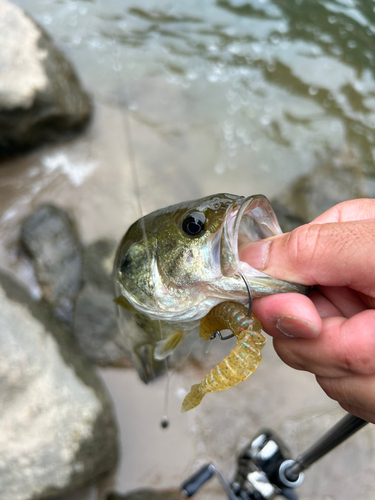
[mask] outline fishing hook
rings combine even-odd
[[[221,340],[226,340],[231,338],[235,336],[234,334],[230,334],[227,336],[223,337],[220,330],[217,330],[211,335],[210,340],[214,340],[216,337],[217,335],[220,339]]]
[[[248,315],[247,315],[250,319],[252,308],[252,299],[251,290],[247,280],[245,276],[241,270],[239,268],[238,273],[240,275],[244,282],[247,290],[249,301],[248,311]],[[224,337],[219,330],[217,330],[211,335],[210,340],[214,340],[217,336],[222,340],[227,340],[235,336],[234,334],[230,334],[230,335]]]
[[[245,276],[241,270],[239,268],[238,273],[240,275],[244,282],[247,290],[249,301],[248,312],[248,316],[250,319],[252,308],[252,299],[251,290],[248,282]]]

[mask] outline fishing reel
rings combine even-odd
[[[312,446],[295,460],[290,459],[291,455],[286,445],[271,430],[263,430],[241,451],[237,459],[237,469],[232,482],[227,482],[213,463],[204,466],[182,484],[181,488],[183,493],[187,497],[191,497],[210,479],[214,476],[218,478],[224,489],[229,500],[269,500],[278,497],[283,497],[289,500],[299,500],[294,489],[302,484],[304,477],[303,471],[323,456],[364,426],[367,422],[353,415],[347,414]]]
[[[228,483],[214,464],[208,464],[204,466],[186,481],[182,484],[182,491],[188,497],[193,496],[203,484],[215,475],[220,481],[230,500],[256,500],[271,499],[277,496],[282,496],[291,500],[297,500],[296,496],[292,489],[302,483],[303,479],[302,472],[294,483],[288,481],[284,485],[277,474],[282,463],[290,461],[290,452],[282,441],[271,431],[263,430],[241,451],[237,459],[237,469],[233,481]]]

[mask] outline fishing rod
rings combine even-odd
[[[366,425],[369,422],[348,413],[309,448],[294,460],[291,459],[289,449],[274,432],[266,429],[260,432],[240,453],[237,459],[237,469],[232,482],[226,481],[215,465],[211,463],[204,466],[182,484],[181,489],[183,494],[187,497],[191,497],[210,479],[216,474],[225,491],[229,500],[269,500],[279,496],[292,500],[299,500],[294,489],[301,485],[304,479],[304,471],[317,461]]]

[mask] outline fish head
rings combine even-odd
[[[191,294],[200,290],[204,284],[215,278],[220,271],[220,240],[227,212],[239,197],[225,194],[211,196],[198,200],[181,203],[158,210],[136,221],[129,229],[119,245],[114,265],[114,273],[115,285],[132,306],[152,317],[164,318],[163,310],[168,309],[176,310],[180,307],[176,303],[176,295],[185,296],[188,289]]]
[[[245,197],[228,194],[217,194],[200,199],[171,206],[152,213],[136,221],[130,228],[119,245],[114,266],[114,275],[117,292],[124,297],[136,309],[154,319],[170,321],[190,321],[203,317],[213,306],[222,301],[230,299],[246,302],[247,297],[245,284],[238,275],[240,269],[248,279],[250,284],[255,283],[255,297],[281,291],[300,291],[285,288],[285,283],[265,275],[239,260],[238,248],[243,244],[256,241],[282,233],[272,208],[266,197],[262,195]]]

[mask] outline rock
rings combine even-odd
[[[91,113],[91,103],[89,97],[82,89],[74,70],[65,57],[55,45],[48,34],[17,6],[5,0],[0,0],[0,156],[34,146],[44,141],[59,138],[62,134],[82,128],[87,122]]]
[[[0,329],[1,333],[0,356],[0,489],[2,500],[40,500],[70,493],[114,469],[118,455],[115,423],[110,402],[102,384],[72,338],[66,326],[59,321],[43,303],[33,301],[25,290],[10,278],[0,273]]]
[[[82,283],[82,256],[81,245],[74,224],[65,211],[52,205],[47,204],[41,206],[32,214],[24,220],[21,232],[21,241],[26,251],[32,257],[36,277],[41,289],[43,297],[53,308],[57,316],[68,324],[72,322],[73,306],[74,302]]]
[[[277,217],[280,226],[283,232],[287,232],[291,231],[297,227],[306,223],[310,221],[304,219],[302,215],[298,209],[296,213],[293,210],[294,202],[291,207],[288,203],[288,199],[287,195],[281,195],[280,198],[275,198],[271,200],[271,204],[274,211]],[[295,185],[294,183],[290,189],[291,192]]]
[[[116,242],[112,240],[100,240],[84,249],[83,272],[84,285],[79,293],[75,304],[73,328],[74,334],[82,349],[92,362],[102,366],[131,367],[132,365],[129,359],[122,335],[118,326],[116,307],[113,301],[114,297],[112,278],[112,271],[114,256],[116,249]]]
[[[181,490],[175,489],[160,490],[150,489],[139,489],[126,494],[122,494],[112,493],[107,497],[107,500],[182,500],[187,497],[182,495]]]
[[[333,156],[330,160],[315,168],[312,173],[298,178],[287,191],[271,201],[283,231],[289,231],[302,224],[309,222],[336,204],[347,200],[375,196],[375,180],[369,176],[358,161],[349,150]]]
[[[101,366],[111,366],[128,368],[132,366],[126,351],[124,344],[118,325],[115,307],[113,300],[113,295],[106,292],[90,284],[86,283],[79,294],[76,302],[73,329],[76,338],[81,348],[91,361]]]
[[[105,239],[101,239],[86,247],[84,251],[84,255],[83,278],[85,282],[90,283],[104,291],[108,292],[113,298],[114,294],[112,275],[113,269],[113,264],[117,246],[117,242],[115,240]]]
[[[57,317],[72,327],[72,333],[76,338],[81,348],[91,361],[101,366],[132,367],[118,325],[112,280],[112,269],[116,243],[110,240],[99,240],[83,250],[75,225],[72,220],[65,211],[51,204],[41,206],[23,221],[21,232],[21,242],[26,252],[32,259],[37,282],[40,286],[43,298],[52,308]]]

